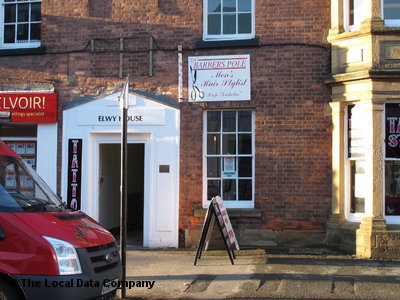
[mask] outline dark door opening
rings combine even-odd
[[[109,230],[117,237],[119,233],[120,211],[120,144],[100,144],[99,165],[100,174],[99,175],[99,223]],[[127,244],[132,245],[143,245],[144,198],[144,144],[137,143],[135,144],[128,144],[128,151],[127,155],[128,165],[127,174],[128,172],[127,219],[127,225],[128,237]]]

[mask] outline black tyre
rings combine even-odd
[[[21,300],[23,299],[20,294],[18,290],[9,283],[9,282],[2,279],[0,279],[0,300]]]

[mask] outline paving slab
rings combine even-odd
[[[127,280],[138,282],[135,286],[126,290],[127,299],[306,299],[376,299],[383,300],[400,299],[400,261],[381,261],[357,259],[351,256],[337,255],[313,255],[291,254],[271,254],[262,249],[246,250],[237,252],[234,266],[225,251],[206,251],[194,267],[195,251],[179,250],[153,250],[137,249],[127,251]],[[143,282],[152,282],[151,288]]]

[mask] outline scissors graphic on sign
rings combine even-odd
[[[192,87],[191,96],[191,100],[195,100],[198,98],[203,99],[205,95],[204,92],[199,89],[196,84],[197,78],[197,70],[192,71],[194,70],[192,68],[190,65],[190,69],[192,80]]]

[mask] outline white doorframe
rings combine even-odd
[[[87,180],[88,187],[87,192],[87,206],[86,208],[87,212],[97,220],[99,220],[99,207],[100,171],[99,167],[100,157],[100,144],[118,144],[122,141],[119,133],[93,133],[89,135],[90,146],[88,149],[87,157],[89,166]],[[132,144],[136,143],[140,144],[144,144],[144,192],[143,231],[143,244],[145,247],[149,245],[150,213],[150,208],[152,205],[152,199],[150,191],[151,172],[150,159],[151,155],[150,138],[150,134],[129,133],[127,138],[128,144]]]

